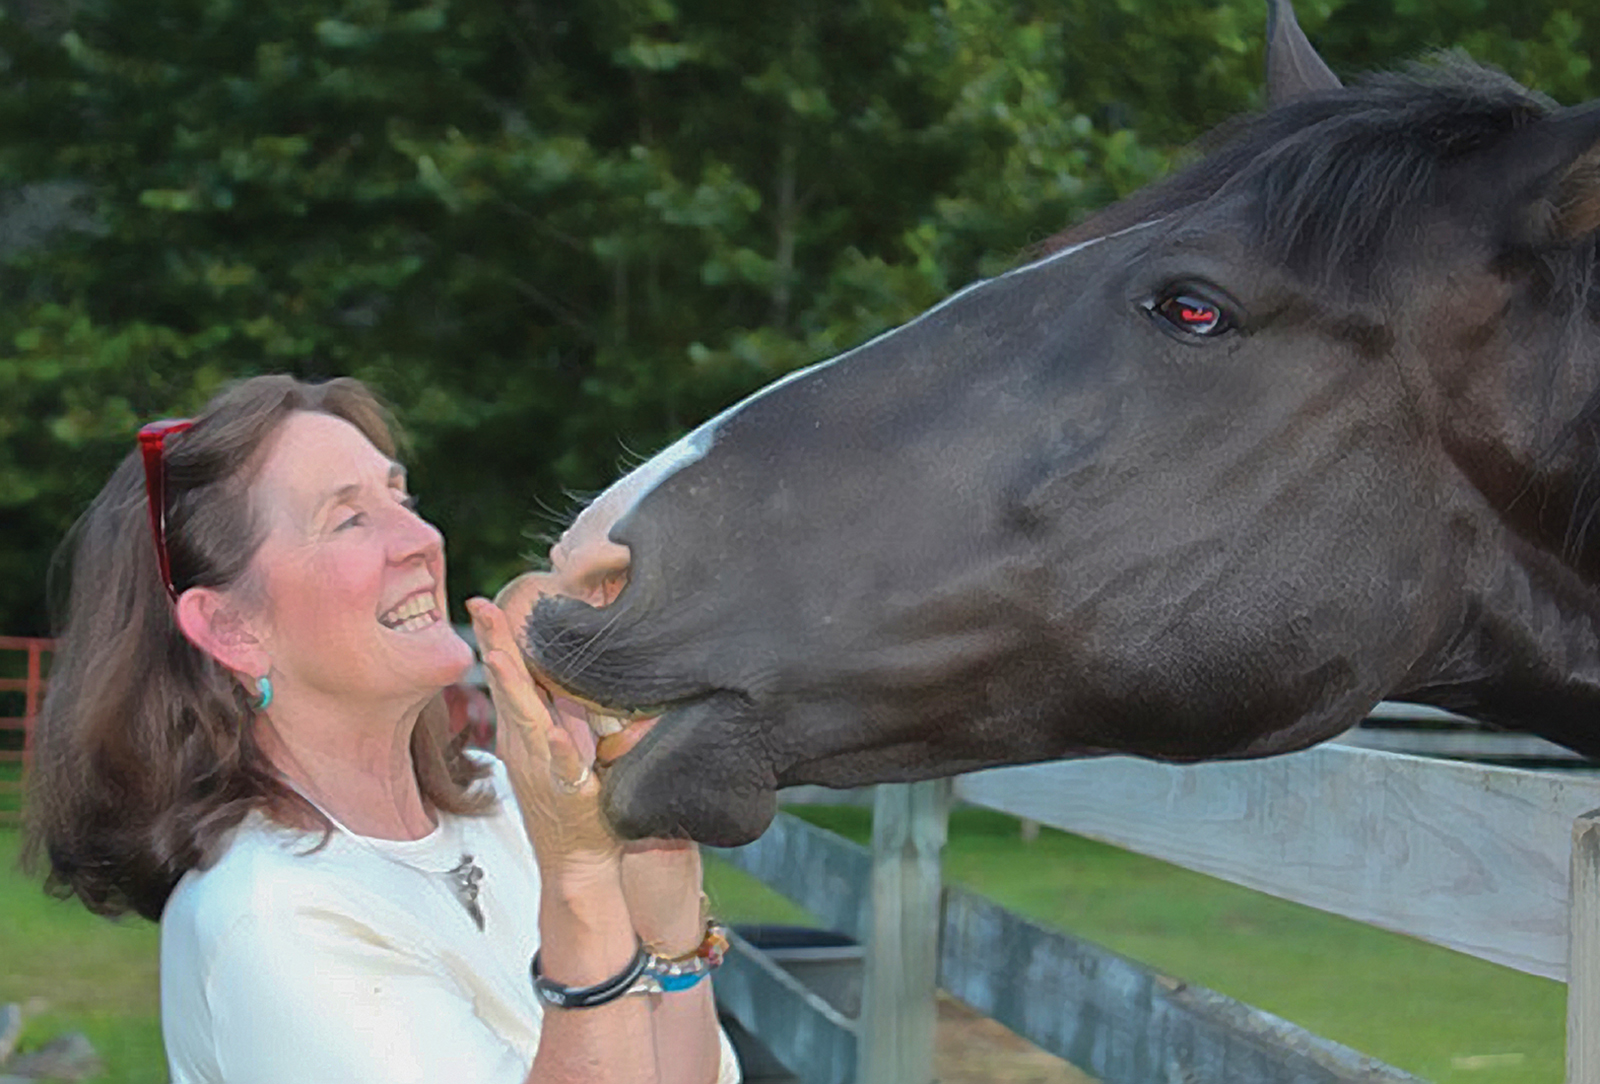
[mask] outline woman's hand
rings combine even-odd
[[[622,864],[623,891],[634,926],[641,939],[657,954],[669,957],[681,955],[695,949],[703,939],[705,916],[702,906],[703,871],[699,849],[693,841],[650,839],[625,843]]]
[[[585,768],[591,769],[578,792],[591,798],[582,810],[585,820],[592,815],[621,855],[622,886],[634,927],[646,944],[662,955],[674,956],[694,949],[703,937],[702,868],[698,847],[688,840],[641,840],[623,845],[612,837],[598,806],[599,785],[592,773],[596,746],[582,706],[559,696],[550,697],[532,681],[512,634],[506,609],[514,613],[531,605],[529,598],[543,592],[542,576],[530,575],[508,586],[494,603],[475,599],[468,604],[501,720],[524,719],[535,713],[545,723],[537,727],[500,725],[499,752],[516,782],[519,760],[549,761],[559,781],[582,778]],[[533,749],[508,748],[508,736],[514,729],[525,742],[536,733],[545,735],[548,757]],[[529,831],[544,866],[548,847],[530,823]],[[526,818],[531,808],[524,784],[516,784]],[[519,708],[512,703],[513,696],[524,696],[525,706]],[[556,789],[561,796],[569,794],[558,782]],[[523,596],[517,597],[517,583],[522,584]]]
[[[592,770],[593,745],[582,710],[566,711],[533,682],[504,611],[481,597],[467,602],[497,715],[497,753],[506,764],[540,868],[550,874],[566,877],[592,870],[614,869],[622,854],[622,843],[610,829],[599,808],[600,785]]]

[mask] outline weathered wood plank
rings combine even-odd
[[[1433,942],[1534,974],[1565,980],[1572,821],[1600,804],[1600,779],[1568,773],[1538,773],[1326,745],[1299,753],[1257,761],[1174,766],[1123,757],[999,769],[957,780],[957,797],[1107,842],[1269,893]]]
[[[1354,1084],[1422,1084],[1418,1079],[1253,1008],[1149,970],[1094,944],[1041,928],[970,892],[946,889],[939,982],[956,997],[1107,1084]]]
[[[1571,927],[1568,987],[1567,1084],[1600,1084],[1600,808],[1578,817],[1573,824],[1572,839],[1570,921]]]
[[[734,1017],[772,1053],[774,1057],[805,1084],[856,1084],[857,1040],[854,1024],[736,933],[730,933],[731,949],[713,981],[718,1008]]]
[[[736,848],[706,848],[708,852],[752,875],[812,913],[827,927],[863,942],[870,924],[871,860],[867,849],[781,811],[766,832],[752,843]]]
[[[858,1078],[861,1084],[929,1084],[933,1079],[941,888],[941,857],[946,838],[952,785],[948,779],[911,784],[878,786],[874,808],[872,859],[872,927],[865,949]]]
[[[1356,727],[1334,739],[1337,744],[1421,756],[1466,758],[1471,759],[1565,761],[1579,767],[1586,760],[1579,753],[1532,735],[1473,730],[1423,730]]]

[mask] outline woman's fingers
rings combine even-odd
[[[479,643],[480,651],[486,658],[490,652],[500,652],[507,656],[516,655],[517,667],[502,666],[496,675],[507,681],[508,686],[521,684],[532,685],[531,678],[520,661],[521,654],[504,611],[485,600],[476,598],[469,601],[467,605]]]
[[[502,649],[493,648],[482,654],[488,682],[495,697],[508,711],[511,722],[545,733],[553,723],[547,706],[542,700],[535,686],[520,663]]]
[[[600,785],[591,768],[592,739],[586,749],[578,739],[589,734],[582,706],[557,700],[533,681],[504,610],[484,599],[473,599],[468,603],[490,687],[501,722],[498,739],[500,754],[513,781],[529,837],[542,869],[554,879],[571,873],[611,867],[620,861],[621,845],[600,812]]]
[[[536,758],[546,762],[553,781],[566,793],[599,790],[588,767],[592,761],[592,740],[586,750],[576,735],[589,731],[581,707],[570,702],[557,703],[533,681],[503,610],[486,600],[472,599],[468,604],[492,696],[506,721],[514,723],[531,746]]]

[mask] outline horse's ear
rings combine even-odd
[[[1501,191],[1512,197],[1506,203],[1515,209],[1507,240],[1514,245],[1559,245],[1577,242],[1600,230],[1600,102],[1591,102],[1583,106],[1563,109],[1517,132],[1496,154],[1502,172]]]
[[[1342,84],[1312,46],[1299,25],[1290,0],[1269,0],[1266,57],[1266,90],[1269,104],[1275,106],[1305,95],[1342,88]]]

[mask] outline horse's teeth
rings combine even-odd
[[[588,723],[597,737],[601,738],[624,730],[624,723],[616,717],[589,710],[587,714]]]

